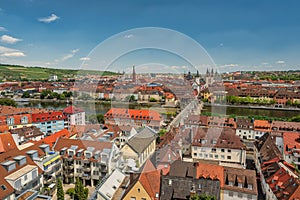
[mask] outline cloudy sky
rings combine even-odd
[[[206,50],[220,71],[253,70],[268,70],[299,69],[300,57],[300,24],[299,1],[265,0],[238,0],[220,1],[212,0],[198,1],[160,0],[148,1],[144,0],[112,1],[91,0],[89,1],[69,0],[0,0],[0,63],[17,64],[29,66],[37,66],[61,68],[78,68],[98,57],[95,50],[102,42],[116,34],[132,29],[146,27],[160,27],[177,31],[194,40]],[[152,51],[150,57],[148,52],[130,53],[126,60],[123,55],[118,55],[123,58],[107,62],[122,67],[128,67],[133,64],[151,69],[151,63],[161,63],[161,66],[170,66],[174,69],[186,70],[186,65],[191,63],[177,59],[182,55],[167,56],[159,50]],[[121,36],[125,40],[133,40],[137,37],[134,33]],[[185,51],[194,51],[183,40],[180,44]],[[173,42],[167,37],[158,42],[163,46]],[[108,52],[113,54],[114,49],[124,48],[115,44]],[[93,62],[102,66],[107,65],[103,60]],[[147,39],[151,41],[151,34]]]

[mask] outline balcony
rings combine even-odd
[[[69,173],[65,173],[64,171],[65,176],[68,177],[73,177],[74,175],[74,173],[73,172]]]
[[[85,158],[82,162],[85,164],[90,164],[90,160],[86,159]]]
[[[81,169],[85,172],[90,172],[91,170],[91,168],[89,167],[84,167]]]
[[[91,177],[89,174],[82,174],[82,179],[88,180],[92,178]]]
[[[18,188],[15,188],[15,192],[16,194],[20,194],[29,189],[35,190],[39,190],[39,189],[41,186],[39,179],[39,177],[38,177],[34,179],[25,185],[22,186]]]
[[[66,157],[65,159],[66,161],[70,162],[74,160],[75,159],[71,156],[72,157]]]
[[[52,177],[45,179],[44,177],[44,184],[49,184],[55,181],[55,177],[52,176]]]

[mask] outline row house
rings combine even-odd
[[[161,199],[160,196],[161,175],[159,170],[156,169],[153,164],[150,160],[147,160],[140,173],[134,174],[130,174],[129,183],[120,199],[128,200],[139,199],[148,199],[157,200]]]
[[[170,170],[167,175],[162,176],[161,183],[161,200],[182,199],[188,199],[196,194],[200,195],[204,194],[205,195],[214,196],[218,200],[222,200],[231,199],[236,200],[240,199],[245,200],[258,199],[258,192],[256,178],[256,174],[254,170],[250,170],[228,167],[224,167],[219,165],[202,162],[194,163],[177,160],[171,164]]]
[[[145,127],[129,139],[122,148],[121,151],[124,159],[132,159],[136,161],[137,166],[134,167],[138,167],[142,166],[149,157],[152,156],[156,148],[156,143],[157,133],[152,129],[148,127]]]
[[[27,113],[12,114],[8,113],[7,114],[3,114],[0,118],[0,125],[5,125],[7,126],[9,130],[19,128],[30,126],[32,125],[32,119],[31,114]]]
[[[21,145],[27,142],[32,141],[39,141],[44,138],[44,133],[40,131],[37,127],[33,126],[29,127],[26,127],[14,129],[10,130],[10,132],[13,137],[16,144]]]
[[[140,110],[121,108],[112,108],[104,115],[105,119],[105,123],[111,125],[129,125],[138,127],[147,126],[148,126],[156,130],[157,130],[161,127],[163,120],[163,119],[160,114],[156,111],[152,110]]]
[[[65,128],[65,122],[64,120],[65,118],[62,112],[60,111],[50,111],[46,112],[32,113],[32,125],[37,127],[38,128],[46,135],[50,135],[61,130]]]
[[[85,186],[96,186],[99,180],[112,172],[119,165],[120,159],[119,150],[116,145],[110,142],[93,141],[62,138],[59,138],[54,147],[54,150],[58,152],[62,158],[63,166],[63,182],[69,184],[74,183],[77,177],[82,181]]]
[[[26,191],[30,189],[38,191],[41,189],[42,192],[47,191],[47,194],[50,195],[54,193],[55,189],[55,184],[56,178],[60,176],[61,168],[60,158],[59,154],[51,151],[48,145],[42,143],[30,146],[21,150],[15,148],[11,150],[4,153],[0,154],[0,185],[1,189],[0,195],[0,199],[14,199]],[[48,188],[50,189],[44,190],[42,188]],[[51,189],[49,187],[53,188]]]
[[[287,157],[290,152],[288,151],[284,151],[284,156],[282,155],[281,148],[278,144],[278,138],[279,138],[276,134],[270,133],[272,134],[266,134],[258,140],[255,144],[255,163],[262,187],[262,191],[264,195],[266,200],[284,200],[292,200],[300,198],[300,190],[299,177],[297,172],[295,166],[290,164],[284,160],[284,157]],[[291,139],[289,137],[288,139],[292,140],[293,136]],[[286,147],[289,148],[289,146]]]
[[[250,139],[250,140],[255,138],[254,133],[254,119],[242,118],[237,118],[236,121],[236,135],[243,139]]]
[[[85,111],[79,108],[77,108],[73,106],[70,106],[66,108],[63,110],[64,117],[65,115],[66,117],[65,121],[68,122],[64,124],[68,127],[69,127],[73,125],[85,125]]]
[[[283,154],[284,160],[291,164],[294,164],[299,170],[300,168],[300,132],[285,132],[282,134],[283,142]]]
[[[193,139],[192,144],[191,156],[194,161],[200,160],[204,160],[215,161],[221,165],[228,166],[233,166],[242,168],[246,168],[246,148],[244,144],[243,144],[238,136],[236,136],[234,129],[226,128],[220,129],[222,128],[199,128],[192,134],[194,135]]]
[[[271,125],[271,129],[272,131],[283,132],[300,132],[300,122],[292,122],[276,121],[272,121]]]

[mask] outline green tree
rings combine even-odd
[[[22,98],[30,98],[30,96],[29,91],[28,93],[27,91],[23,93],[21,97]]]
[[[97,119],[100,124],[104,124],[105,122],[104,115],[102,114],[97,114]]]
[[[88,197],[88,188],[85,188],[82,183],[80,179],[77,176],[75,184],[75,190],[74,199],[77,200],[86,200]]]
[[[66,191],[66,195],[67,193],[73,200],[75,193],[75,189],[74,188],[70,188]]]
[[[64,200],[64,192],[61,179],[59,177],[57,180],[57,200]]]
[[[149,97],[149,102],[157,102],[157,100],[155,98],[151,97],[150,99]]]
[[[0,105],[10,106],[17,107],[17,103],[12,99],[5,98],[1,98],[0,101]]]
[[[190,200],[215,200],[217,199],[213,196],[208,195],[204,194],[199,195],[197,194],[196,194],[192,196],[191,195]]]

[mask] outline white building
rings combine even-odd
[[[74,106],[69,106],[63,110],[63,114],[65,115],[67,119],[66,120],[67,123],[66,123],[68,127],[72,125],[85,125],[85,111],[79,108],[75,108]]]
[[[244,168],[246,167],[246,150],[245,145],[241,142],[239,137],[235,135],[235,130],[228,128],[198,128],[196,133],[193,133],[194,135],[192,143],[192,147],[191,151],[192,157],[194,161],[203,160],[208,160],[218,162],[219,164],[224,166]]]

